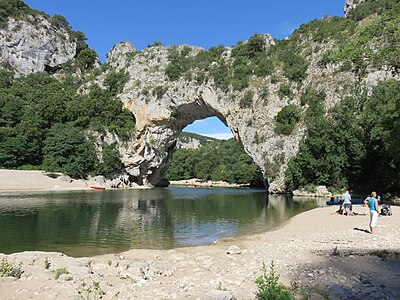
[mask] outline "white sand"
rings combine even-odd
[[[0,191],[29,191],[52,190],[77,190],[90,189],[83,180],[73,180],[69,181],[61,180],[58,178],[55,179],[45,175],[47,173],[43,171],[31,171],[9,170],[0,170]]]

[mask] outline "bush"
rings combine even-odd
[[[292,52],[287,52],[283,54],[281,59],[284,63],[284,65],[283,69],[286,75],[289,79],[297,82],[301,82],[306,76],[306,72],[308,67],[308,63],[300,56]]]
[[[280,134],[289,135],[293,132],[295,126],[298,122],[300,119],[300,112],[299,108],[295,105],[293,103],[282,108],[275,118],[275,126],[274,131],[276,134]]]
[[[325,92],[320,92],[311,86],[307,86],[305,90],[301,95],[300,99],[301,103],[302,106],[307,105],[312,107],[319,104],[319,103],[323,103],[325,100],[326,96]]]
[[[229,69],[226,63],[222,60],[217,64],[213,65],[210,69],[210,75],[214,78],[214,82],[216,86],[223,90],[227,90],[227,89],[229,85]]]
[[[22,263],[20,262],[18,266],[9,262],[8,261],[6,257],[3,257],[0,264],[0,277],[11,277],[20,278],[23,272],[22,269]]]
[[[152,44],[147,45],[147,48],[158,47],[162,47],[163,45],[164,44],[160,41],[156,41]]]
[[[274,268],[274,263],[272,260],[269,273],[268,274],[266,266],[264,262],[262,269],[263,274],[261,276],[257,277],[255,282],[259,290],[256,293],[256,299],[265,300],[290,300],[294,299],[294,296],[290,289],[285,286],[279,282],[279,275],[276,274]]]
[[[291,90],[291,85],[286,83],[282,83],[279,88],[278,95],[279,93],[280,98],[286,97],[291,98],[293,97],[292,88]]]
[[[25,14],[30,11],[31,11],[29,8],[23,1],[19,0],[0,0],[0,28],[4,26],[9,18],[13,17],[14,18],[18,17]]]
[[[97,174],[100,174],[109,179],[113,178],[113,177],[121,171],[123,166],[120,158],[120,154],[116,146],[117,145],[106,145],[104,144],[102,148],[102,161],[97,167],[97,171],[96,169]]]
[[[157,86],[153,89],[152,94],[154,96],[158,99],[161,99],[164,95],[168,89],[168,87],[166,86],[159,85]]]
[[[96,157],[93,145],[86,138],[82,131],[70,125],[64,124],[55,124],[50,130],[44,143],[43,151],[44,153],[43,167],[49,171],[63,172],[74,178],[85,178],[87,174],[94,170],[96,161]]]
[[[180,78],[184,73],[190,69],[191,65],[191,60],[186,56],[189,54],[188,47],[183,48],[179,53],[178,49],[176,47],[172,47],[168,49],[168,57],[170,61],[165,70],[165,74],[167,75],[170,80],[174,81]]]
[[[69,272],[66,267],[62,267],[64,268],[60,268],[53,271],[55,279],[59,279],[60,276],[64,274],[69,274]]]
[[[241,99],[239,104],[240,108],[247,108],[251,107],[253,100],[254,95],[253,91],[249,91],[251,90],[247,91]]]
[[[108,89],[112,95],[116,95],[118,93],[122,92],[123,88],[125,84],[128,80],[128,73],[124,72],[118,72],[114,70],[108,73],[107,76],[104,81],[104,85],[108,87]]]

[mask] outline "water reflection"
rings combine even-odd
[[[146,248],[167,249],[182,246],[208,244],[219,238],[266,231],[278,226],[297,213],[316,207],[318,203],[314,200],[295,200],[282,196],[268,196],[264,191],[256,190],[188,188],[168,188],[166,189],[58,192],[44,193],[12,193],[0,195],[0,252],[9,253],[28,250],[59,251],[75,256],[93,255],[102,253],[123,251],[133,248]]]

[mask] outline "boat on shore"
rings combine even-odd
[[[106,188],[105,187],[95,186],[90,186],[91,189],[100,190],[105,190]]]

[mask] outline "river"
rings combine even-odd
[[[209,244],[218,239],[262,232],[276,228],[298,213],[317,207],[320,203],[315,199],[295,198],[285,196],[267,195],[264,190],[244,189],[196,188],[171,187],[166,188],[123,190],[48,192],[0,193],[0,252],[8,254],[23,251],[56,251],[77,257],[120,252],[134,248],[169,249],[179,247]]]

